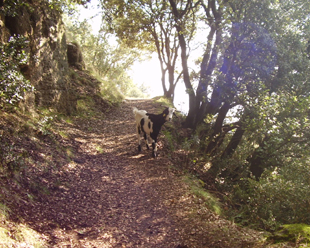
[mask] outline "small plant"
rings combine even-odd
[[[183,142],[181,146],[182,146],[182,150],[183,149],[186,151],[190,151],[194,150],[194,151],[198,150],[200,142],[200,140],[198,136],[196,135],[194,135],[190,138],[188,138],[186,137]]]
[[[62,131],[58,131],[58,133],[62,138],[67,139],[69,138],[69,136],[66,132]]]
[[[22,170],[23,167],[25,166],[27,154],[25,151],[20,151],[15,148],[15,144],[14,143],[9,145],[5,143],[0,145],[0,174],[3,176],[8,177],[12,177],[17,173]]]
[[[0,219],[4,218],[2,219],[4,219],[8,218],[11,211],[5,204],[0,203],[0,214],[1,218]]]
[[[66,149],[65,147],[65,152],[69,160],[73,159],[75,155],[74,154],[73,149],[71,147],[67,147]]]
[[[41,133],[44,135],[48,135],[52,133],[50,129],[51,129],[51,126],[53,121],[53,117],[51,116],[44,116],[44,117],[40,119],[38,123],[39,131]]]
[[[95,148],[98,153],[103,154],[104,152],[103,148],[99,145],[97,145],[96,148]]]
[[[193,163],[196,164],[197,162],[197,158],[199,151],[199,147],[200,141],[197,135],[195,135],[190,138],[185,137],[181,144],[180,148],[184,151],[184,157],[183,161],[184,165],[188,166]]]
[[[41,238],[41,235],[34,230],[22,224],[16,224],[10,221],[6,220],[5,222],[6,222],[9,227],[9,228],[4,227],[0,227],[0,241],[1,247],[37,247],[35,248],[45,247],[44,243]]]
[[[94,109],[95,104],[93,99],[89,97],[86,97],[77,101],[77,111],[79,116],[83,118],[87,118],[95,116],[95,107]]]
[[[162,97],[156,97],[154,98],[155,102],[160,104],[163,105],[171,107],[173,107],[173,103],[170,101],[172,100],[165,97],[161,96]]]

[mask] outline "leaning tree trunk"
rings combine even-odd
[[[236,149],[241,141],[243,135],[245,131],[246,130],[241,127],[243,126],[239,126],[232,137],[229,143],[223,152],[221,156],[221,158],[230,158],[234,153]]]
[[[220,110],[216,121],[213,127],[213,131],[210,137],[210,141],[207,147],[206,152],[208,154],[214,153],[214,149],[215,149],[217,145],[220,140],[222,129],[223,123],[228,111],[229,111],[230,107],[230,104],[227,102],[225,102],[223,106],[222,106]]]
[[[220,43],[221,45],[222,37],[222,30],[213,28],[210,32],[208,38],[208,44],[210,44],[210,47],[207,47],[206,52],[203,57],[203,60],[201,64],[200,80],[199,85],[196,92],[197,100],[196,104],[197,114],[196,120],[193,127],[197,127],[203,121],[207,114],[213,114],[211,110],[207,107],[211,105],[207,101],[207,92],[208,86],[210,82],[211,77],[216,67],[217,63],[219,48]],[[213,39],[216,32],[216,37],[211,56],[210,57],[211,49],[211,45]]]

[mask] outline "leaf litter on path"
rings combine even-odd
[[[155,113],[160,112],[152,100],[127,100],[118,108],[110,112],[103,118],[94,118],[90,120],[77,119],[75,123],[61,126],[69,135],[74,157],[71,161],[64,165],[57,175],[57,184],[49,188],[49,193],[31,205],[23,206],[22,218],[33,228],[46,236],[48,241],[48,247],[131,247],[162,248],[226,247],[259,247],[260,233],[241,228],[213,213],[189,191],[189,187],[175,170],[170,166],[172,162],[159,151],[160,155],[157,159],[151,158],[151,151],[144,149],[139,155],[137,151],[137,138],[132,110],[133,106]]]

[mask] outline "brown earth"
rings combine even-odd
[[[36,172],[41,184],[47,185],[40,192],[33,201],[20,200],[16,210],[19,214],[21,221],[40,233],[47,247],[140,247],[153,248],[168,247],[176,248],[186,247],[190,248],[199,247],[265,247],[261,241],[262,235],[258,232],[240,227],[226,220],[209,210],[203,201],[193,194],[183,179],[182,174],[165,154],[162,141],[160,143],[159,156],[156,160],[151,157],[151,152],[145,149],[139,154],[137,150],[137,138],[132,110],[133,106],[153,113],[160,112],[160,107],[155,105],[152,100],[127,100],[121,106],[108,113],[104,118],[93,118],[89,120],[78,118],[73,123],[60,122],[57,127],[68,135],[58,141],[63,145],[68,147],[67,152],[73,153],[71,161],[67,161],[60,167],[52,162],[60,160],[48,152],[48,144],[45,151],[41,149],[41,153],[37,153],[37,164],[43,156],[48,160],[52,168],[46,168]],[[36,183],[30,179],[29,186]],[[162,135],[158,140],[163,140]]]

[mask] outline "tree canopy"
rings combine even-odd
[[[133,64],[136,61],[141,57],[137,49],[132,49],[125,44],[116,42],[112,36],[107,31],[103,29],[97,34],[88,31],[92,29],[87,20],[79,21],[77,16],[72,15],[69,17],[64,18],[66,24],[67,36],[67,40],[78,44],[81,48],[83,52],[83,58],[88,69],[94,72],[101,80],[105,82],[106,87],[115,88],[115,91],[119,91],[126,96],[139,97],[143,97],[147,95],[147,88],[135,85],[128,74],[128,70]]]
[[[131,1],[118,0],[110,1],[101,1],[104,12],[103,19],[108,26],[111,32],[115,33],[122,43],[124,43],[131,47],[142,49],[149,52],[156,52],[158,57],[162,75],[161,79],[164,95],[173,100],[176,85],[179,81],[183,72],[180,66],[179,55],[179,50],[180,46],[176,28],[172,12],[167,1],[153,1],[149,0]],[[188,18],[184,30],[185,37],[187,45],[194,36],[196,18]]]

